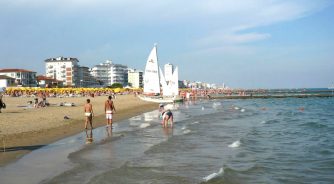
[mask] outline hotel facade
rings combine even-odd
[[[57,80],[62,81],[64,86],[79,86],[80,81],[79,76],[79,72],[78,74],[79,67],[78,62],[80,61],[76,58],[66,57],[59,57],[55,58],[50,58],[45,60],[45,62],[46,76]]]
[[[92,76],[96,78],[96,80],[97,80],[102,83],[102,85],[106,86],[110,86],[115,83],[119,83],[125,86],[128,84],[128,68],[126,65],[118,64],[113,64],[111,60],[108,60],[103,63],[101,63],[92,67],[90,72]]]

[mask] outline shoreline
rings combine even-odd
[[[1,131],[0,154],[0,167],[12,163],[34,150],[56,141],[79,133],[84,131],[84,118],[81,114],[83,109],[78,104],[77,110],[80,110],[80,118],[74,118],[62,123],[60,126],[44,128],[39,129],[20,132],[16,133],[12,133],[5,135]],[[117,110],[113,118],[113,123],[118,123],[124,119],[128,119],[134,116],[157,109],[157,104],[143,101],[137,98],[130,95],[126,95],[124,96],[120,96],[120,100],[114,98],[114,102]],[[93,128],[100,127],[106,125],[105,116],[102,109],[103,104],[100,104],[99,111],[96,106],[95,116],[93,119]],[[47,119],[49,117],[47,113],[39,113],[37,110],[28,116],[34,116],[33,118],[39,121],[43,115],[46,116],[45,121],[52,121]],[[4,140],[5,142],[6,152],[3,152]],[[122,102],[127,101],[129,102],[124,106],[122,106]],[[59,110],[57,108],[50,110],[53,112]],[[103,101],[108,97],[103,96]],[[79,100],[85,99],[87,97],[83,97]],[[0,115],[7,113],[5,111]],[[63,106],[58,108],[64,108]],[[13,111],[13,113],[17,111]]]

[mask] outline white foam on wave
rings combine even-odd
[[[139,127],[141,128],[145,128],[150,126],[150,124],[148,123],[142,123],[142,125],[141,123]]]
[[[187,129],[186,128],[186,126],[184,126],[180,129],[183,130]]]
[[[222,106],[221,102],[214,102],[212,105],[213,108],[217,108],[221,106]]]
[[[203,111],[205,109],[203,105],[202,108]]]
[[[245,112],[245,109],[242,109],[239,111],[244,112]]]
[[[213,173],[205,177],[203,177],[203,180],[206,182],[217,177],[222,175],[224,172],[223,168],[220,168],[218,172],[217,173]]]
[[[227,146],[231,148],[236,148],[240,146],[241,144],[241,142],[239,140],[234,142],[231,144]]]
[[[234,107],[235,110],[239,110],[241,108],[237,107]]]
[[[265,124],[267,122],[265,121],[261,121],[260,124]]]
[[[140,123],[136,121],[132,121],[134,122],[130,122],[129,125],[130,126],[136,127],[140,125]]]
[[[192,123],[190,124],[198,124],[199,122],[200,121],[196,121]]]
[[[192,130],[186,129],[183,131],[183,134],[189,134],[191,131]]]

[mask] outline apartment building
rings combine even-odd
[[[118,64],[112,64],[111,67],[110,74],[111,80],[111,84],[118,83],[122,84],[124,86],[128,85],[128,67],[126,65]]]
[[[143,71],[139,71],[135,69],[129,69],[128,72],[128,85],[134,88],[142,88],[143,86]]]
[[[99,84],[95,78],[91,75],[89,67],[81,66],[78,67],[78,72],[79,84],[76,86],[83,87],[88,87],[97,86]]]
[[[98,64],[100,65],[95,65],[95,66],[91,68],[91,75],[94,77],[105,86],[109,86],[115,83],[120,83],[124,86],[126,86],[128,82],[128,68],[126,65],[118,64],[113,64],[111,60],[108,60],[103,63]]]
[[[78,62],[80,61],[76,58],[66,57],[58,57],[56,58],[50,58],[45,60],[45,62],[46,76],[55,79],[62,81],[64,86],[79,86],[80,78],[79,80],[78,71],[79,67]]]
[[[111,79],[110,75],[112,62],[111,60],[108,60],[103,63],[101,63],[98,65],[96,65],[90,69],[90,74],[101,84],[105,86],[111,85]]]

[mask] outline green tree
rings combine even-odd
[[[123,85],[120,83],[114,83],[109,87],[112,88],[123,88]]]

